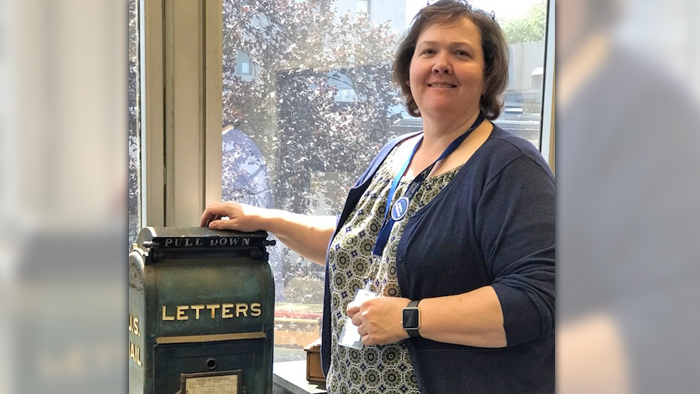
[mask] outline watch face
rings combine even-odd
[[[404,329],[417,329],[419,326],[419,320],[418,316],[419,312],[417,308],[408,308],[403,310],[403,325]]]

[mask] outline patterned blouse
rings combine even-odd
[[[433,199],[454,177],[461,166],[440,175],[426,179],[410,203],[406,219],[395,223],[381,258],[372,254],[385,214],[387,200],[394,173],[395,148],[378,170],[367,189],[342,228],[337,233],[329,249],[329,267],[332,316],[331,321],[332,332],[331,363],[327,378],[328,393],[402,393],[420,393],[405,341],[389,345],[366,346],[361,350],[341,346],[339,342],[346,315],[347,306],[353,299],[357,290],[362,289],[369,283],[370,289],[383,296],[401,297],[395,262],[396,250],[407,219]],[[412,180],[404,176],[400,182],[395,193],[394,202],[402,195]]]

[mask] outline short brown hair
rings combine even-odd
[[[484,57],[484,91],[480,100],[480,109],[487,119],[494,120],[500,115],[503,105],[501,96],[507,85],[508,79],[508,59],[507,44],[501,29],[493,16],[462,1],[450,0],[440,0],[435,3],[425,7],[418,12],[398,48],[392,70],[394,80],[401,88],[409,114],[420,118],[420,112],[410,90],[409,79],[410,65],[420,33],[429,26],[436,23],[441,24],[457,23],[465,18],[474,23],[479,30]]]

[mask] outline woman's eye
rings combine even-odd
[[[422,54],[435,54],[435,50],[433,49],[424,49],[422,52]]]
[[[458,56],[464,57],[468,57],[470,56],[469,52],[468,52],[464,50],[458,50],[454,53]]]

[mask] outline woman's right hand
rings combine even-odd
[[[291,249],[308,259],[320,265],[324,265],[329,241],[336,225],[336,219],[332,216],[314,216],[304,215],[273,209],[268,209],[232,202],[221,202],[209,205],[203,213],[200,222],[200,226],[218,230],[235,230],[243,232],[252,232],[260,230],[269,232]],[[229,220],[223,220],[226,216]]]
[[[233,202],[220,202],[208,205],[202,215],[200,222],[200,226],[218,230],[235,230],[245,232],[252,232],[260,230],[269,231],[268,224],[270,218],[267,209],[252,206]],[[223,217],[228,217],[228,220],[224,220]]]

